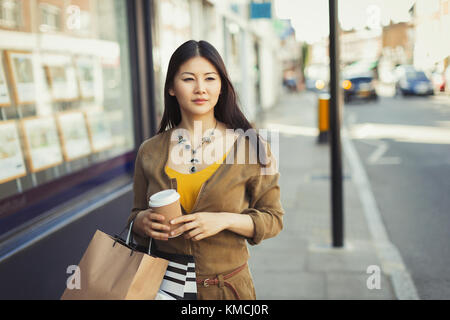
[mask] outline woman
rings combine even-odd
[[[165,108],[158,134],[142,143],[139,149],[135,165],[134,186],[134,203],[129,223],[134,219],[133,231],[139,243],[146,244],[149,236],[153,238],[159,251],[193,255],[196,263],[197,290],[199,299],[256,299],[251,275],[247,263],[249,256],[245,240],[254,246],[264,239],[277,235],[282,228],[282,217],[284,213],[280,201],[279,174],[276,170],[276,162],[267,144],[257,135],[237,105],[237,97],[220,56],[214,47],[207,42],[190,40],[181,45],[174,53],[170,60],[164,90]],[[165,189],[176,189],[180,195],[183,215],[171,221],[174,225],[181,223],[171,234],[168,227],[162,224],[164,217],[147,208],[150,195]]]

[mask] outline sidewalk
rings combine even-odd
[[[320,145],[316,144],[317,134],[317,103],[315,94],[308,93],[286,94],[276,107],[265,113],[258,128],[279,129],[279,160],[281,199],[285,211],[284,228],[277,237],[265,240],[257,246],[249,246],[251,257],[249,263],[256,289],[257,299],[397,299],[390,274],[384,270],[386,263],[380,260],[378,247],[372,237],[355,182],[344,154],[342,156],[344,167],[344,248],[336,249],[331,247],[331,229],[329,144]],[[367,281],[374,273],[367,273],[368,266],[376,266],[380,268],[380,289],[368,289]]]

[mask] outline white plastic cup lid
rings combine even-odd
[[[178,200],[180,197],[179,193],[174,189],[168,189],[156,193],[151,196],[149,202],[149,206],[152,207],[159,207],[163,206],[168,205]]]

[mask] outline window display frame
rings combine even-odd
[[[53,102],[67,102],[79,100],[81,98],[79,86],[75,68],[73,64],[73,60],[72,56],[59,54],[48,53],[43,55],[43,66],[46,77],[48,81],[48,89],[52,98]],[[55,68],[62,68],[64,71],[64,75],[65,81],[57,81],[54,71]],[[61,91],[65,93],[61,96]],[[57,63],[53,61],[57,59]]]
[[[95,74],[96,76],[95,67],[96,69],[95,63],[96,63],[93,57],[85,56],[75,56],[74,59],[75,69],[77,74],[77,78],[79,82],[79,90],[81,98],[86,100],[94,98],[96,93],[96,83]],[[82,67],[87,66],[92,67],[89,71],[89,75],[93,78],[89,81],[85,78],[86,73],[84,73]]]
[[[148,137],[156,133],[156,126],[153,125],[154,119],[146,122],[141,115],[148,115],[148,110],[143,111],[142,101],[147,100],[146,106],[149,107],[148,101],[152,101],[154,92],[152,83],[140,75],[139,61],[142,57],[142,48],[144,48],[144,59],[150,59],[147,72],[151,70],[151,36],[148,35],[151,31],[149,22],[142,12],[136,7],[140,6],[148,9],[149,4],[144,1],[138,0],[136,1],[124,1],[126,23],[127,49],[126,67],[129,72],[129,79],[126,84],[130,87],[131,134],[134,140],[134,147],[129,150],[124,150],[104,160],[102,158],[87,167],[64,175],[24,191],[0,200],[0,243],[19,234],[27,228],[35,221],[45,219],[49,215],[55,215],[75,197],[85,195],[89,198],[94,195],[93,190],[98,187],[103,187],[110,181],[122,181],[121,183],[132,183],[134,168],[134,163],[138,148],[144,137]],[[23,101],[16,99],[16,108],[22,108]],[[4,49],[5,56],[11,52],[23,52],[19,50],[8,50]],[[45,175],[45,172],[35,171],[35,175]],[[6,70],[7,76],[12,79],[10,70]],[[10,94],[15,100],[11,83]],[[150,130],[146,134],[144,129],[150,125]],[[65,165],[60,165],[53,170],[57,171]],[[10,56],[4,60],[7,64],[10,60]],[[153,105],[151,105],[149,113],[153,112]],[[22,51],[31,55],[31,51]],[[72,60],[78,55],[72,54]],[[143,15],[139,20],[136,15]],[[80,100],[85,98],[80,93]],[[39,77],[37,73],[32,77]],[[27,157],[24,153],[25,162]]]
[[[106,128],[110,136],[109,143],[100,147],[99,147],[97,143],[98,139],[100,139],[95,136],[99,136],[98,131],[94,128],[98,128],[98,125],[95,123],[96,119],[92,117],[96,115],[100,115],[104,119],[108,118],[107,117],[103,109],[97,108],[99,109],[88,110],[84,110],[84,116],[86,120],[86,123],[92,151],[94,153],[101,152],[110,149],[113,145],[113,139],[110,126],[108,124],[108,128]],[[105,119],[102,124],[108,123]]]
[[[23,167],[23,171],[18,173],[13,171],[9,176],[0,177],[0,183],[4,183],[21,177],[26,176],[28,172],[26,168],[24,155],[22,152],[21,143],[20,145],[19,129],[16,120],[8,120],[4,121],[0,121],[0,133],[2,132],[1,127],[7,126],[13,124],[14,126],[12,134],[14,135],[15,143],[16,144],[15,148],[18,153],[17,160],[16,158],[17,163],[15,164],[16,170],[19,166]],[[11,168],[3,168],[3,159],[0,152],[0,171],[2,175],[6,172],[11,172]],[[2,151],[2,148],[5,148],[5,144],[4,144],[2,139],[0,137],[0,151]],[[20,164],[19,162],[20,159]]]
[[[12,50],[5,50],[6,60],[7,66],[11,79],[11,83],[13,94],[16,104],[20,105],[31,104],[36,103],[36,84],[34,70],[34,59],[32,51]],[[21,77],[29,77],[29,74],[25,74],[19,75],[17,72],[16,66],[14,62],[14,56],[27,56],[30,62],[31,72],[31,81],[24,81],[26,82],[18,81]],[[31,91],[32,98],[30,99],[23,99],[24,91]],[[30,70],[26,70],[25,72],[29,73]]]
[[[70,110],[72,111],[60,112],[55,115],[59,135],[64,159],[67,162],[86,157],[92,153],[92,149],[89,137],[89,134],[85,117],[81,110]],[[76,154],[72,154],[75,150]],[[81,145],[76,145],[80,143],[81,141]]]
[[[30,117],[19,120],[22,136],[23,134],[24,140],[26,158],[30,171],[34,173],[54,167],[59,165],[63,163],[63,152],[61,147],[60,140],[55,117],[51,116],[41,117],[35,116],[37,117]],[[33,121],[39,123],[40,121],[43,126],[48,125],[46,129],[36,133],[41,134],[45,131],[45,141],[49,142],[47,134],[53,132],[54,136],[54,144],[49,146],[54,148],[50,150],[40,150],[42,151],[34,150],[39,148],[34,148],[31,133],[33,132],[29,132],[30,128],[27,128],[27,124]],[[52,154],[52,150],[55,154],[58,149],[59,156],[53,154],[56,158],[52,161],[50,161],[40,166],[36,164],[36,156],[39,160],[39,154],[44,154],[46,159]],[[48,127],[51,124],[53,128]],[[46,124],[45,123],[46,121],[50,121]]]
[[[3,62],[3,51],[0,55],[0,94],[3,92],[5,93],[5,100],[7,101],[2,101],[3,98],[0,96],[0,107],[7,107],[11,106],[11,98],[8,87],[8,80],[6,76],[5,69]]]

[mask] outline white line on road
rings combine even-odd
[[[384,155],[387,151],[389,148],[389,146],[387,142],[379,140],[375,140],[371,141],[359,140],[362,142],[376,147],[376,148],[368,158],[367,160],[369,164],[373,165],[396,164],[400,164],[402,160],[398,157],[384,157]]]
[[[390,241],[384,225],[373,194],[368,177],[354,146],[348,135],[347,129],[342,128],[342,146],[351,166],[352,176],[354,179],[364,211],[372,238],[382,265],[382,270],[391,277],[393,288],[398,299],[403,300],[418,300],[419,298],[416,288],[409,273],[404,264],[401,256],[394,244]]]
[[[315,137],[318,135],[319,131],[318,129],[314,127],[310,127],[294,125],[290,125],[279,123],[274,123],[268,122],[265,127],[269,130],[275,130],[280,132],[284,134],[292,135],[296,135],[311,136]]]
[[[417,143],[424,144],[450,144],[450,128],[446,127],[426,126],[409,125],[399,124],[371,123],[362,123],[358,124],[355,124],[348,127],[348,131],[352,139],[388,139],[399,142]]]

